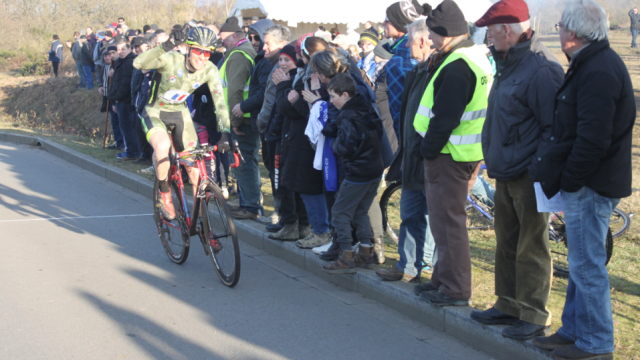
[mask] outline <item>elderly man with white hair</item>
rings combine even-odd
[[[563,84],[556,94],[553,129],[546,152],[538,157],[538,174],[545,193],[549,198],[561,192],[566,227],[569,268],[570,274],[561,326],[553,336],[534,338],[533,344],[544,349],[553,350],[552,359],[613,359],[614,343],[614,331],[608,274],[605,266],[606,254],[605,246],[610,216],[620,199],[631,195],[631,166],[632,134],[636,116],[636,109],[633,86],[626,66],[614,50],[609,47],[607,15],[601,6],[592,0],[574,0],[569,3],[558,25],[562,50],[571,61]]]
[[[536,156],[549,138],[552,126],[555,94],[564,79],[564,72],[556,57],[542,43],[530,27],[528,6],[524,0],[503,0],[494,4],[475,24],[479,27],[486,27],[494,45],[490,48],[497,65],[497,71],[491,92],[482,134],[483,153],[489,177],[496,179],[495,206],[495,230],[497,242],[495,260],[495,293],[498,298],[493,307],[485,311],[473,311],[470,317],[481,323],[489,325],[505,324],[512,325],[502,331],[503,336],[519,340],[526,340],[538,336],[543,336],[551,321],[551,314],[546,307],[551,287],[552,263],[549,247],[549,213],[538,213],[534,188]]]

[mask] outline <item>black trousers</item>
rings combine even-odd
[[[53,62],[52,60],[52,66],[55,77],[58,77],[58,73],[59,63],[57,62]]]
[[[290,224],[298,221],[299,226],[305,225],[309,225],[309,221],[307,211],[304,202],[298,193],[283,189],[279,189],[278,194],[280,201],[279,213],[282,224]]]

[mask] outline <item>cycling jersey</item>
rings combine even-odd
[[[154,131],[166,131],[166,125],[163,119],[174,118],[170,113],[182,114],[182,121],[172,121],[171,126],[176,126],[177,132],[182,134],[182,144],[176,143],[176,146],[183,145],[185,149],[176,149],[180,151],[192,149],[197,145],[198,138],[186,105],[186,100],[197,88],[206,83],[211,91],[215,106],[220,131],[230,132],[229,111],[223,95],[223,90],[218,71],[215,65],[208,61],[203,69],[193,72],[189,72],[186,67],[186,57],[180,53],[175,51],[166,53],[162,46],[157,47],[137,56],[133,64],[136,69],[157,69],[149,101],[145,107],[145,111],[142,117],[144,126],[147,134],[147,140]]]

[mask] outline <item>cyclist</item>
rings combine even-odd
[[[185,101],[197,88],[206,83],[211,90],[222,136],[217,144],[219,153],[230,151],[230,125],[228,108],[223,96],[223,90],[218,71],[215,65],[208,60],[215,48],[216,34],[208,28],[198,27],[190,29],[186,23],[183,28],[172,32],[170,36],[166,34],[158,34],[158,41],[161,45],[138,56],[134,61],[134,68],[142,70],[156,70],[150,98],[142,115],[142,123],[148,141],[154,150],[153,160],[159,185],[160,197],[162,202],[160,209],[166,219],[171,220],[175,218],[175,210],[172,203],[168,177],[170,166],[168,155],[172,144],[167,132],[167,126],[175,127],[173,141],[178,152],[194,149],[198,142],[198,137]],[[187,167],[187,172],[192,184],[197,184],[199,173],[198,167]],[[186,42],[187,49],[186,55],[173,50]],[[194,196],[197,190],[194,185]]]

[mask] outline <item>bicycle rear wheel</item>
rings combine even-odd
[[[180,189],[175,181],[170,182],[172,197],[176,215],[175,219],[169,221],[164,218],[159,207],[160,203],[159,194],[159,182],[156,178],[155,182],[153,195],[154,213],[154,219],[157,226],[160,239],[164,249],[171,261],[177,264],[181,264],[186,261],[189,253],[190,241],[189,230],[185,220],[185,216],[180,195]]]
[[[400,212],[400,204],[402,189],[402,182],[395,182],[385,189],[380,200],[380,204],[383,224],[386,234],[395,244],[397,247],[399,240],[398,235],[401,221]]]
[[[550,250],[552,257],[554,271],[554,275],[558,277],[567,278],[569,274],[569,265],[567,255],[567,240],[565,222],[562,213],[552,213],[550,217]],[[608,265],[612,255],[613,247],[613,236],[611,227],[607,232],[605,245],[606,249],[606,259],[605,266]]]
[[[631,220],[629,215],[623,211],[618,209],[614,209],[610,219],[610,228],[612,232],[612,236],[615,238],[622,235],[629,229]]]
[[[220,279],[226,286],[233,287],[238,283],[240,275],[240,253],[237,235],[235,225],[229,211],[228,207],[220,190],[216,186],[209,184],[205,191],[205,197],[201,203],[201,207],[202,231],[201,236],[207,252]]]

